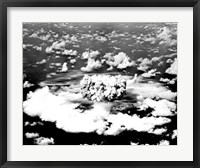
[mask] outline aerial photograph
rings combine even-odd
[[[22,113],[23,119],[23,145],[130,145],[134,146],[141,145],[177,145],[178,132],[177,127],[177,82],[178,63],[177,52],[177,23],[173,22],[24,22],[22,31],[23,39],[22,49],[23,51],[23,79],[22,83],[23,87],[23,109]]]

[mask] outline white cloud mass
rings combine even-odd
[[[86,52],[82,53],[82,58],[85,59],[94,58],[92,59],[97,58],[95,57],[101,53],[98,51],[84,51]]]
[[[112,56],[112,54],[110,53],[106,53],[108,54],[104,55],[104,58],[108,58],[107,59],[106,63],[109,65],[111,66],[109,67],[115,67],[119,69],[124,69],[128,67],[134,66],[135,64],[135,62],[134,61],[130,59],[131,58],[127,56],[126,53],[122,52],[121,52],[116,55]]]
[[[29,132],[25,133],[26,138],[35,138],[39,137],[39,134],[37,133],[27,133]]]
[[[39,116],[42,120],[47,121],[55,122],[57,127],[66,131],[67,132],[97,132],[98,134],[111,135],[116,135],[125,130],[131,130],[151,132],[156,126],[171,122],[169,118],[162,117],[158,115],[156,110],[163,109],[167,111],[166,107],[170,106],[171,108],[172,104],[167,104],[168,106],[164,105],[159,103],[159,107],[155,102],[155,111],[156,117],[153,116],[140,118],[139,116],[135,115],[129,116],[131,115],[121,113],[113,114],[110,113],[111,103],[94,103],[93,108],[82,112],[82,110],[76,108],[79,104],[74,102],[76,99],[76,102],[82,100],[82,95],[68,92],[64,92],[60,93],[56,96],[52,94],[47,86],[34,92],[29,94],[28,98],[23,104],[24,112],[31,116]],[[111,123],[110,127],[107,123]],[[154,133],[157,134],[157,132]]]
[[[89,57],[87,63],[86,67],[82,67],[81,70],[82,71],[86,72],[90,72],[94,70],[94,69],[98,69],[102,67],[100,66],[102,66],[100,61],[98,60],[95,61],[94,59],[90,58]]]
[[[40,138],[33,139],[35,140],[35,144],[40,145],[50,145],[54,144],[54,139],[52,138],[38,137]]]
[[[177,67],[178,65],[177,58],[175,58],[173,63],[171,65],[166,71],[166,73],[170,74],[177,75]]]

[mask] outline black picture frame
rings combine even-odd
[[[199,139],[200,141],[199,125],[200,119],[199,110],[200,105],[199,101],[200,87],[200,58],[199,60],[200,52],[200,4],[199,0],[25,0],[0,0],[0,38],[1,36],[0,49],[1,52],[0,57],[0,115],[0,166],[5,168],[7,167],[11,168],[12,167],[27,167],[31,168],[36,167],[40,168],[45,167],[98,167],[96,168],[105,167],[147,167],[151,168],[158,167],[166,167],[164,168],[172,167],[195,168],[200,167],[200,156],[199,154],[200,150]],[[7,161],[7,67],[7,7],[193,7],[193,65],[193,161],[118,161],[120,162],[112,161],[71,161],[54,161],[50,162],[46,161]]]

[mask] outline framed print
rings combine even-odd
[[[57,1],[51,0],[43,1],[29,0],[31,1],[11,0],[9,1],[1,1],[1,107],[1,167],[47,167],[51,166],[58,167],[110,167],[114,166],[129,167],[199,167],[199,134],[198,129],[199,117],[198,113],[199,107],[199,58],[199,0],[167,1],[134,1],[110,1],[66,0]]]

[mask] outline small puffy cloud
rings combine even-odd
[[[33,86],[35,85],[28,82],[30,81],[25,81],[23,85],[23,88],[28,88]]]
[[[94,69],[98,69],[102,67],[101,62],[98,60],[95,61],[94,59],[90,58],[89,58],[87,62],[87,63],[86,67],[82,67],[81,70],[82,71],[86,72],[90,72],[94,70]]]
[[[159,61],[162,57],[154,57],[150,60],[153,62]]]
[[[148,58],[145,58],[141,60],[141,62],[137,68],[138,70],[145,71],[151,66],[149,65],[152,65],[151,59],[150,61]]]
[[[158,135],[161,135],[167,131],[167,129],[163,128],[156,128],[158,129],[150,130],[149,133],[150,133]]]
[[[43,50],[42,49],[42,47],[37,46],[33,46],[33,48],[39,51]]]
[[[64,62],[62,66],[61,72],[67,72],[68,71],[67,62]]]
[[[129,144],[134,146],[139,144],[140,143],[129,142],[131,143]]]
[[[107,71],[111,71],[115,68],[112,66],[111,66],[107,69]]]
[[[177,62],[177,58],[175,58],[174,61],[168,69],[167,68],[165,72],[169,74],[177,75],[177,69],[178,63]]]
[[[112,60],[112,53],[107,53],[102,57],[109,60]]]
[[[177,130],[173,130],[173,133],[171,137],[173,139],[177,138]]]
[[[65,48],[65,41],[60,41],[62,42],[57,41],[52,44],[52,48],[56,50],[61,50]]]
[[[156,76],[157,72],[156,74],[156,69],[151,69],[151,70],[147,72],[142,74],[142,77],[144,77],[148,78]]]
[[[161,61],[158,63],[158,66],[162,66],[164,63],[165,62]]]
[[[173,60],[171,59],[167,59],[166,63],[173,63]]]
[[[115,56],[111,56],[110,52],[109,54],[108,52],[105,56],[104,54],[104,58],[108,58],[107,59],[106,63],[112,67],[115,67],[119,69],[124,69],[128,67],[130,67],[136,64],[135,63],[132,59],[132,62],[131,59],[125,54],[127,53],[121,52],[116,55]]]
[[[27,120],[24,124],[24,126],[28,126],[30,124]]]
[[[165,99],[164,99],[157,101],[153,100],[149,98],[146,99],[142,102],[143,103],[139,105],[140,110],[145,110],[150,107],[150,108],[155,109],[152,111],[152,115],[157,117],[158,116],[173,116],[176,110],[176,104]]]
[[[102,36],[97,36],[95,39],[103,43],[103,42],[107,41],[107,38]]]
[[[78,42],[78,38],[74,35],[70,38],[72,40],[70,41],[77,42]]]
[[[165,146],[166,145],[170,145],[170,142],[166,140],[162,140],[157,144],[160,145]]]
[[[98,51],[86,51],[82,53],[82,57],[83,59],[96,58],[96,56],[100,54],[100,52]]]
[[[33,33],[28,37],[33,38],[38,38],[38,32],[35,32]]]
[[[24,126],[32,126],[41,125],[45,125],[41,122],[35,122],[31,123],[27,121],[24,123]]]
[[[127,57],[119,64],[118,64],[117,68],[120,69],[124,69],[128,67],[134,66],[135,64],[135,62],[133,61],[129,61],[131,60]]]
[[[45,59],[41,60],[42,61],[35,63],[38,64],[42,64],[46,63],[46,59]]]
[[[172,46],[172,45],[176,45],[177,42],[178,41],[172,38],[174,36],[172,35],[177,36],[177,34],[176,29],[169,29],[168,27],[164,27],[159,30],[158,31],[157,39],[161,41],[159,42],[160,46],[162,44],[166,44]]]
[[[23,44],[23,49],[26,49],[26,44]]]
[[[55,38],[59,38],[57,37],[60,35],[56,34],[52,36]]]
[[[72,64],[74,64],[76,61],[76,59],[71,59],[70,62]]]
[[[51,47],[47,47],[45,51],[47,53],[52,53],[53,52],[53,48],[50,46]]]
[[[33,44],[23,44],[23,49],[26,49],[30,47],[33,47]]]
[[[50,40],[49,39],[51,36],[51,34],[47,34],[45,35],[39,36],[39,40],[40,39],[44,41]]]
[[[136,61],[141,63],[143,60],[143,58],[141,57],[137,59],[138,60]]]
[[[64,39],[68,40],[70,37],[70,35],[68,34],[61,37],[65,38]]]
[[[164,82],[168,83],[170,80],[171,79],[165,78],[160,78],[161,83],[162,82]]]
[[[173,53],[171,54],[163,56],[167,58],[177,57],[177,53]]]
[[[54,140],[51,136],[51,138],[40,137],[35,139],[33,140],[35,140],[35,144],[40,145],[53,145],[54,144]]]
[[[59,63],[50,63],[50,66],[61,66],[63,64]]]
[[[77,55],[77,51],[75,50],[70,49],[72,50],[66,50],[66,49],[61,53],[64,55],[73,55],[73,56]]]
[[[37,133],[28,133],[28,131],[25,135],[26,138],[35,138],[39,137],[39,134]]]
[[[175,83],[177,80],[177,78],[174,78],[170,80],[171,79],[165,78],[160,78],[160,81],[171,85],[175,84]]]
[[[61,51],[57,51],[54,53],[58,54],[61,54]]]
[[[173,85],[176,83],[177,79],[178,78],[174,78],[168,82],[168,84]]]

